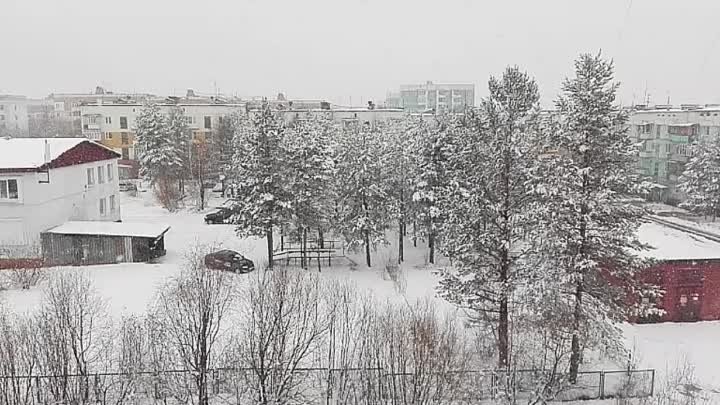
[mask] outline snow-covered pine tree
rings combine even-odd
[[[556,293],[553,317],[564,322],[553,327],[567,327],[572,337],[569,369],[571,382],[576,382],[583,349],[590,346],[587,337],[592,336],[608,345],[619,340],[619,332],[615,322],[624,320],[627,312],[626,290],[642,293],[633,276],[645,263],[634,254],[645,247],[637,239],[636,232],[641,222],[642,211],[627,200],[637,182],[635,167],[635,148],[627,133],[627,114],[615,104],[618,84],[614,82],[613,64],[597,55],[583,54],[575,63],[575,77],[563,81],[561,96],[556,102],[559,130],[550,138],[559,152],[543,159],[546,175],[540,188],[545,193],[543,222],[537,227],[541,232],[544,280],[541,284],[543,291]]]
[[[191,136],[186,117],[181,107],[173,107],[170,110],[166,120],[167,136],[173,148],[172,153],[179,158],[180,164],[171,168],[174,172],[174,176],[178,181],[179,190],[184,191],[184,184],[185,180],[191,177],[190,147],[191,143]]]
[[[533,212],[537,207],[532,190],[536,158],[539,153],[537,126],[539,92],[535,81],[516,67],[508,67],[500,78],[492,77],[489,81],[489,97],[483,100],[477,112],[468,111],[462,121],[462,132],[453,137],[456,147],[450,163],[449,181],[441,201],[444,218],[442,222],[442,251],[452,259],[456,272],[442,281],[443,295],[449,300],[474,311],[479,322],[489,324],[493,328],[498,340],[498,364],[502,369],[510,365],[510,315],[518,286],[522,285],[527,272],[527,259],[530,253],[524,238],[533,225]]]
[[[346,128],[338,134],[335,160],[336,164],[335,185],[337,198],[336,211],[336,226],[351,246],[364,245],[367,267],[371,266],[371,248],[384,241],[385,232],[391,220],[388,207],[389,200],[387,196],[385,174],[383,170],[383,146],[382,132],[378,124],[374,126],[369,123],[357,123],[357,125]]]
[[[448,181],[447,172],[453,151],[452,134],[456,125],[455,119],[449,116],[438,116],[430,122],[420,119],[415,128],[414,137],[416,155],[415,160],[416,171],[414,189],[412,197],[416,213],[416,217],[422,226],[421,234],[428,238],[429,263],[435,263],[436,248],[438,232],[442,213],[439,202],[440,196]]]
[[[237,125],[238,127],[243,119],[240,112],[236,112],[220,117],[217,127],[213,132],[211,147],[210,158],[211,170],[221,175],[225,175],[226,180],[229,176],[232,168],[233,152],[233,138]]]
[[[324,232],[328,230],[334,204],[333,187],[333,174],[334,170],[333,151],[333,140],[337,129],[328,117],[309,113],[301,117],[296,118],[289,126],[283,139],[282,146],[285,158],[286,183],[292,203],[291,209],[292,221],[299,234],[302,244],[302,266],[307,267],[306,252],[308,232],[317,231],[317,237],[320,247],[323,247]]]
[[[239,196],[233,200],[231,222],[237,225],[236,232],[243,237],[252,236],[265,237],[267,243],[268,265],[272,268],[273,240],[273,229],[286,223],[288,218],[291,198],[287,185],[287,173],[282,144],[285,128],[283,118],[270,108],[268,103],[264,102],[259,111],[250,112],[248,119],[242,120],[234,136],[233,178]]]
[[[720,214],[720,137],[716,135],[712,138],[697,141],[692,145],[693,156],[687,164],[684,171],[680,177],[678,187],[687,195],[687,199],[679,205],[701,215],[712,217],[714,222]]]
[[[164,117],[156,103],[147,102],[141,109],[135,122],[136,144],[136,149],[140,166],[140,171],[142,175],[150,179],[153,184],[161,180],[172,180],[176,174],[176,168],[180,166],[182,162],[176,152],[176,147],[168,136]]]
[[[385,186],[388,199],[388,206],[391,216],[398,222],[398,263],[404,262],[404,237],[406,233],[407,220],[410,216],[413,203],[412,199],[416,173],[416,163],[415,159],[417,142],[416,144],[415,139],[418,126],[422,124],[420,119],[407,115],[401,120],[391,122],[385,126],[385,151],[382,155],[386,182]]]

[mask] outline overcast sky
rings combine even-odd
[[[42,97],[52,92],[86,92],[98,84],[115,91],[140,91],[161,94],[184,94],[186,87],[209,93],[216,91],[244,96],[285,94],[292,98],[324,98],[344,104],[383,99],[387,91],[401,84],[426,81],[475,83],[478,97],[486,95],[486,80],[509,64],[517,64],[535,76],[542,90],[543,104],[549,105],[557,94],[562,78],[571,73],[573,59],[580,53],[599,51],[615,60],[618,79],[622,82],[621,101],[625,104],[640,103],[647,88],[652,103],[665,103],[669,95],[673,104],[720,102],[720,0],[541,0],[514,1],[444,0],[257,0],[0,0],[0,92]]]

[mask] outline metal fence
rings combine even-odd
[[[592,399],[649,397],[653,395],[655,375],[654,370],[594,371],[580,373],[575,384],[569,384],[564,375],[555,375],[543,370],[498,371],[494,370],[470,370],[420,374],[391,372],[381,369],[338,369],[315,368],[296,370],[292,373],[271,371],[262,377],[250,369],[215,369],[204,375],[210,404],[243,404],[260,403],[260,397],[271,399],[285,398],[287,404],[387,404],[406,403],[429,404],[476,404],[502,397],[514,398],[521,401],[542,395],[551,397],[558,401],[571,401]],[[125,373],[97,373],[88,375],[30,376],[0,377],[0,405],[71,404],[178,404],[197,403],[199,374],[184,370]]]

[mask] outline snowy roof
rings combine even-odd
[[[124,236],[128,236],[152,238],[158,237],[168,231],[170,227],[164,224],[150,223],[111,222],[93,221],[70,221],[46,231],[46,233],[61,234],[84,235]]]
[[[81,143],[89,140],[84,138],[0,138],[0,169],[27,169],[40,167],[44,164],[58,158],[63,153],[76,146]],[[46,142],[49,149],[49,155],[46,161],[45,150]]]
[[[640,256],[662,260],[687,260],[720,259],[720,243],[676,229],[652,222],[641,225],[638,231],[638,236],[641,242],[651,245],[653,249],[640,252]]]

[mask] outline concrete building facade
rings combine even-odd
[[[474,84],[437,84],[429,81],[424,84],[402,85],[400,88],[399,95],[391,92],[386,103],[387,107],[402,107],[406,112],[419,113],[432,111],[438,113],[460,113],[467,107],[473,107],[475,104],[475,88]]]
[[[641,144],[638,160],[638,172],[650,179],[657,184],[658,198],[662,200],[683,200],[683,194],[677,189],[678,179],[682,173],[692,153],[691,146],[694,142],[705,142],[716,139],[720,134],[720,106],[714,105],[681,105],[680,107],[666,106],[655,106],[651,108],[635,108],[630,115],[630,136]]]
[[[118,102],[107,102],[100,100],[81,104],[82,130],[83,136],[97,141],[121,154],[121,160],[135,160],[135,122],[144,104],[136,101]],[[245,107],[244,103],[214,101],[209,99],[205,100],[168,98],[157,102],[163,114],[169,114],[172,108],[181,108],[188,119],[188,125],[192,133],[193,139],[203,139],[208,138],[214,128],[217,128],[222,117],[239,111],[244,113]]]
[[[10,95],[0,95],[0,135],[6,135],[24,137],[28,135],[28,121],[27,98],[24,96]]]

